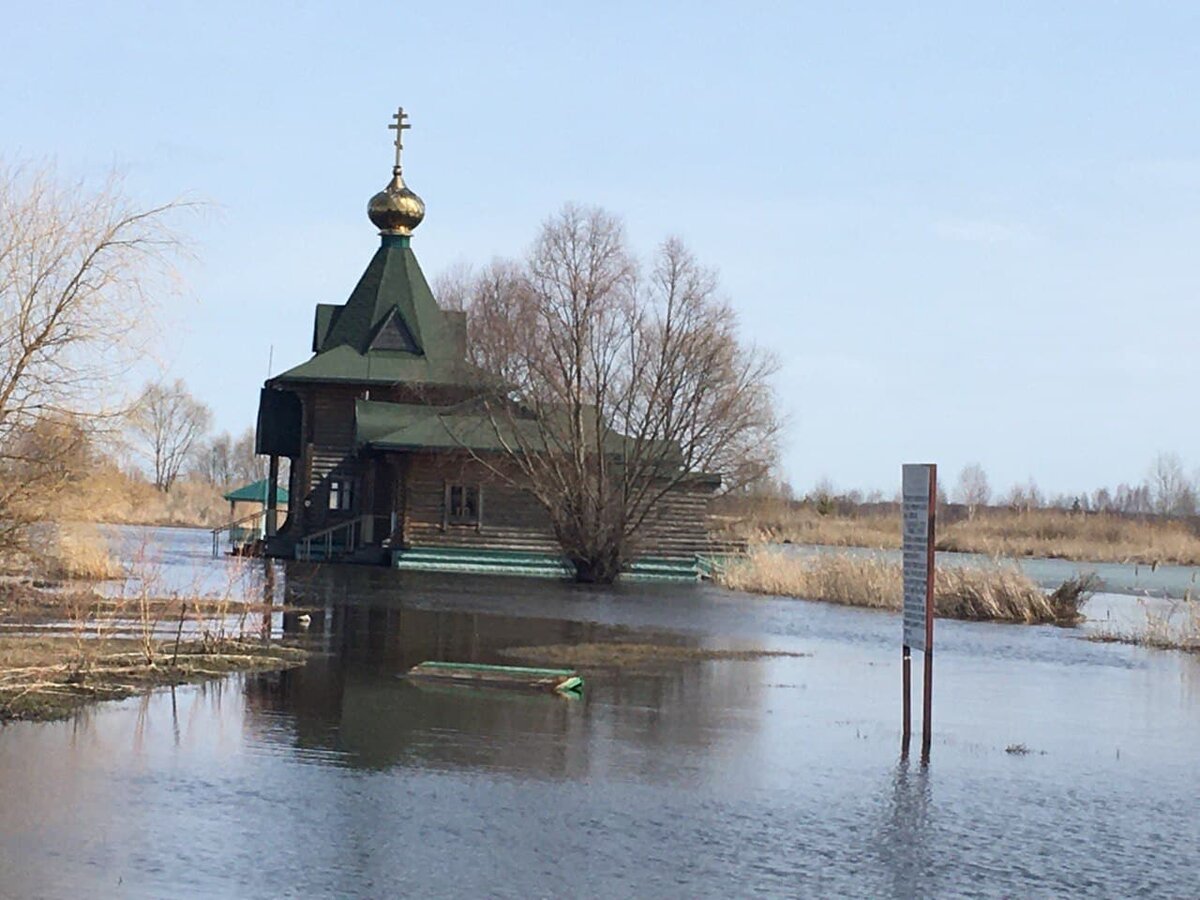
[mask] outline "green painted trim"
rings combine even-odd
[[[556,692],[567,694],[577,694],[582,692],[584,682],[582,678],[578,676],[574,676],[559,684],[556,688]]]
[[[478,549],[450,547],[420,547],[404,550],[393,550],[392,566],[398,570],[513,575],[560,579],[570,579],[573,574],[572,568],[564,558],[547,554],[527,551]],[[679,583],[694,582],[700,579],[705,571],[700,557],[679,558],[643,557],[633,562],[620,577],[622,581],[655,581]]]
[[[416,668],[426,668],[479,671],[492,671],[518,675],[543,676],[555,677],[562,676],[575,676],[575,669],[555,669],[476,663],[460,663],[441,661],[426,661],[419,664]]]

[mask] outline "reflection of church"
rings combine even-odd
[[[290,511],[278,528],[276,511],[268,512],[269,556],[388,563],[400,568],[510,572],[562,576],[565,567],[549,517],[528,491],[494,475],[496,458],[504,451],[497,426],[474,401],[488,377],[467,363],[466,314],[439,307],[411,248],[412,233],[425,216],[424,202],[406,186],[401,173],[402,134],[409,127],[402,109],[395,115],[396,157],[391,182],[370,200],[367,215],[380,232],[380,246],[345,304],[318,304],[313,327],[312,358],[268,380],[260,395],[256,450],[270,457],[271,481],[277,480],[280,456],[291,460]],[[720,479],[698,475],[668,492],[657,504],[639,535],[640,554],[633,571],[663,577],[696,578],[702,555],[708,552],[707,505]]]
[[[743,722],[763,706],[764,665],[756,661],[675,661],[646,672],[591,672],[581,700],[534,692],[422,685],[399,677],[412,666],[429,659],[507,664],[515,660],[498,652],[505,647],[653,640],[686,646],[701,644],[696,634],[653,634],[624,627],[538,616],[538,610],[561,611],[564,587],[547,581],[519,583],[524,615],[512,616],[449,608],[460,602],[472,608],[474,596],[495,596],[494,580],[481,576],[455,577],[451,590],[437,590],[436,576],[400,576],[420,580],[404,592],[405,602],[379,602],[381,587],[394,597],[395,577],[379,570],[324,566],[305,582],[287,585],[286,608],[310,610],[306,638],[320,648],[302,668],[245,678],[248,728],[263,739],[302,749],[345,754],[346,765],[365,768],[408,766],[443,769],[485,769],[553,778],[590,776],[614,767],[634,766],[640,774],[672,777],[682,759],[692,757],[693,766],[720,768],[731,749],[757,739]],[[638,596],[680,590],[677,586],[637,586]],[[419,584],[430,586],[429,608],[423,608]],[[285,612],[285,631],[294,629],[296,613]]]

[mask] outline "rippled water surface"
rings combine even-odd
[[[281,600],[311,609],[312,662],[290,673],[239,677],[89,709],[68,723],[13,725],[0,730],[0,897],[304,897],[1109,896],[1196,897],[1200,883],[1200,659],[1084,641],[1077,630],[938,621],[934,740],[928,767],[899,757],[899,620],[888,614],[804,602],[739,596],[706,586],[628,586],[603,592],[507,578],[441,578],[380,570],[292,566],[280,580]],[[503,647],[608,640],[798,651],[810,656],[740,661],[683,661],[644,674],[609,674],[590,679],[581,700],[507,692],[421,688],[397,676],[424,659],[501,661]],[[163,567],[196,568],[217,585],[230,563],[204,561],[206,534],[161,534]],[[298,628],[291,613],[276,617],[276,628]]]

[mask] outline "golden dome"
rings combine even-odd
[[[414,228],[421,223],[425,214],[425,205],[421,198],[407,187],[403,180],[399,166],[393,168],[393,177],[390,183],[381,191],[372,197],[368,205],[368,217],[380,230],[381,234],[404,235],[411,235]]]

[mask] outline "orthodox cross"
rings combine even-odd
[[[401,155],[403,147],[402,140],[403,130],[411,129],[411,125],[406,122],[407,116],[402,107],[399,107],[397,113],[393,115],[394,123],[389,125],[388,128],[397,132],[394,144],[396,149],[395,168],[398,172],[401,167]]]

